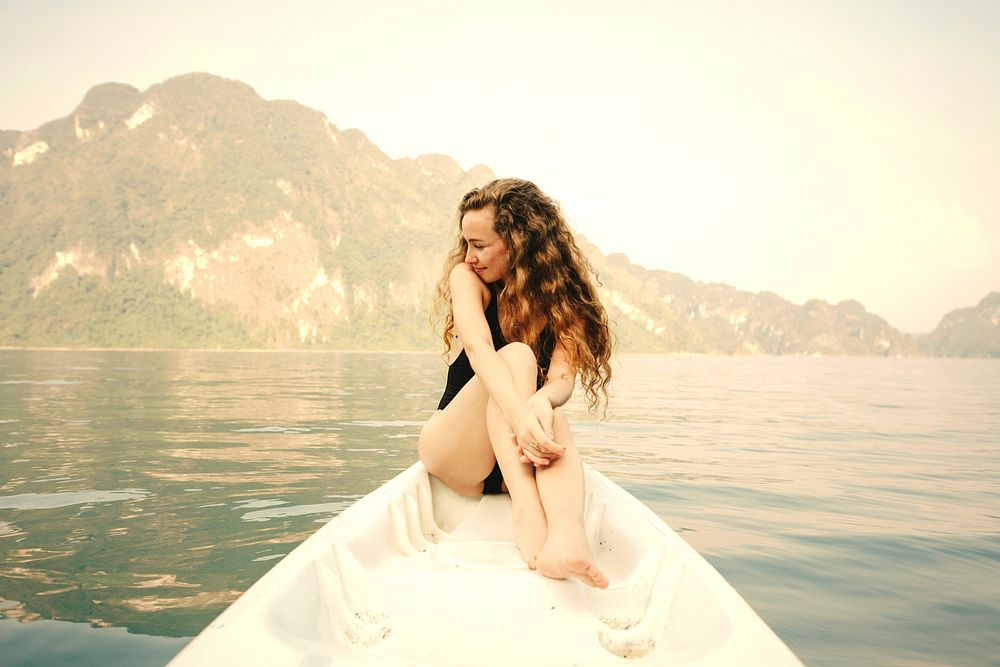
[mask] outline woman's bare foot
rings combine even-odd
[[[520,553],[522,559],[531,569],[535,569],[537,558],[546,542],[547,532],[545,517],[539,504],[538,508],[526,509],[520,509],[515,506],[513,514],[515,533],[515,543]]]
[[[536,568],[542,574],[550,578],[563,579],[573,576],[587,585],[598,588],[608,588],[608,579],[596,565],[591,555],[582,526],[571,525],[560,528],[550,527],[549,536],[536,561]]]

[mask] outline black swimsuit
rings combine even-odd
[[[437,410],[443,410],[475,374],[464,348],[449,366],[446,385]],[[491,333],[494,349],[499,350],[508,344],[500,325],[497,307],[497,294],[494,284],[487,284],[491,296],[490,301],[484,313]],[[543,384],[543,378],[548,369],[554,344],[551,335],[547,329],[543,333],[538,363],[543,372],[538,381],[538,388]],[[502,475],[498,464],[495,464],[493,469],[484,482],[483,494],[497,494],[501,492]]]
[[[472,368],[464,348],[449,366],[446,385],[437,409],[442,411],[475,374]],[[491,333],[494,349],[499,350],[508,344],[504,336],[500,324],[497,309],[497,295],[493,284],[488,284],[491,296],[490,301],[484,313]]]

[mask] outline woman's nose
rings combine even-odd
[[[474,263],[474,259],[473,250],[470,246],[470,248],[468,248],[465,256],[465,262],[470,264]]]

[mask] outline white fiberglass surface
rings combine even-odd
[[[323,529],[300,560],[298,551],[289,556],[287,572],[274,572],[285,580],[274,595],[269,625],[277,639],[305,654],[330,656],[383,655],[411,651],[414,636],[430,639],[445,632],[475,637],[477,621],[463,617],[462,600],[470,610],[485,601],[500,615],[529,616],[533,606],[561,607],[558,623],[550,613],[547,623],[575,635],[580,659],[615,659],[672,654],[694,660],[721,647],[731,636],[731,620],[697,570],[686,565],[686,546],[653,515],[598,476],[589,472],[586,524],[598,563],[614,582],[607,591],[586,590],[577,582],[548,580],[527,569],[514,548],[509,496],[469,498],[455,494],[420,470],[410,470],[380,497],[369,497],[341,516],[335,530]],[[443,600],[454,600],[453,615],[443,618],[438,615],[449,611]]]

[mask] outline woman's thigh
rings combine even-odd
[[[488,394],[478,377],[473,377],[458,393],[444,409],[435,413],[425,425],[420,434],[418,447],[420,458],[429,472],[452,488],[462,493],[477,494],[481,492],[483,480],[489,475],[496,461],[487,430],[485,414]]]

